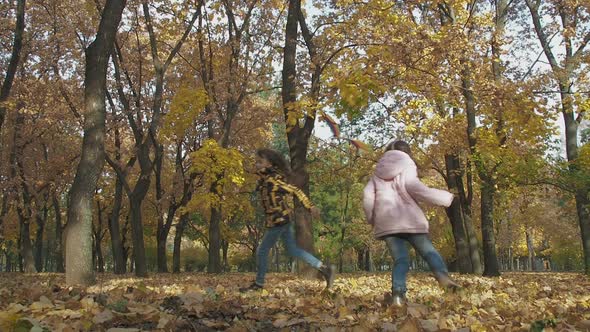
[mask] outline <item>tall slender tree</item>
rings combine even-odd
[[[81,158],[77,168],[75,179],[69,193],[68,222],[65,231],[65,256],[66,284],[92,285],[95,281],[92,263],[92,205],[98,179],[103,168],[105,157],[104,149],[105,121],[106,76],[108,63],[124,8],[127,0],[107,0],[101,15],[101,19],[95,39],[86,50],[86,66],[84,84],[85,94],[84,133]]]
[[[531,16],[535,32],[551,68],[553,81],[557,88],[560,99],[560,110],[563,117],[565,129],[565,141],[566,153],[570,171],[574,174],[578,169],[576,162],[579,156],[578,136],[579,126],[583,120],[586,109],[575,104],[574,96],[576,87],[576,72],[580,68],[582,59],[587,54],[586,48],[590,40],[590,34],[582,20],[578,19],[590,13],[590,8],[587,4],[582,5],[561,1],[526,0]],[[590,275],[590,188],[586,186],[580,186],[575,189],[575,196],[576,208],[581,235],[584,257],[585,274]],[[551,27],[543,23],[543,16],[542,7],[557,13],[563,37],[563,43],[558,44],[551,43],[550,32]],[[577,36],[578,42],[577,48],[573,45]],[[565,49],[558,50],[562,44]],[[562,53],[562,59],[557,58]]]

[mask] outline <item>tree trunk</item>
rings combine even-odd
[[[156,238],[157,246],[157,268],[160,273],[168,273],[167,260],[166,243],[170,227],[168,227],[173,219],[175,211],[173,207],[175,204],[174,199],[171,200],[168,214],[166,217],[166,222],[164,221],[163,208],[161,204],[163,197],[163,192],[161,180],[161,176],[163,169],[163,145],[157,143],[156,148],[156,155],[154,164],[154,168],[156,188],[156,197],[158,214]]]
[[[121,233],[121,241],[123,248],[123,255],[125,267],[126,271],[127,267],[128,261],[130,257],[131,248],[128,244],[126,247],[127,239],[127,237],[129,229],[130,219],[130,214],[127,214],[126,219],[125,217],[125,222],[123,225]],[[130,270],[130,272],[134,272],[132,271]]]
[[[338,265],[339,273],[343,273],[344,257],[344,243],[346,228],[344,225],[341,230],[340,245],[339,255],[338,259],[339,259]]]
[[[46,205],[43,209],[43,213],[38,212],[36,216],[37,231],[36,232],[34,248],[35,248],[35,267],[38,272],[43,272],[43,252],[44,254],[43,245],[43,237],[45,228],[45,224],[47,219],[47,209]]]
[[[55,271],[61,273],[65,272],[64,266],[63,255],[63,228],[61,216],[61,209],[58,197],[55,192],[52,198],[55,217],[55,249],[54,253],[55,259]]]
[[[469,250],[468,240],[465,233],[463,217],[460,197],[455,197],[450,207],[446,209],[447,214],[451,223],[455,244],[456,253],[459,272],[464,273],[471,273],[473,272]],[[446,155],[445,159],[448,189],[452,192],[459,193],[458,181],[462,181],[460,177],[461,173],[459,159],[456,155]]]
[[[23,263],[23,271],[26,273],[37,273],[33,252],[33,247],[31,243],[30,236],[30,224],[27,220],[22,220],[20,224],[21,233],[20,238],[20,244],[21,248],[20,251]]]
[[[180,219],[176,227],[175,237],[174,241],[173,260],[173,273],[180,273],[181,260],[181,249],[182,237],[185,229],[190,217],[189,213],[183,213],[180,217]]]
[[[104,209],[101,204],[99,199],[97,202],[97,224],[95,228],[93,225],[94,241],[94,247],[95,245],[94,252],[95,257],[94,266],[96,267],[96,271],[103,273],[104,271],[104,261],[102,249],[102,241],[104,237],[103,226],[103,219]]]
[[[95,278],[92,266],[92,203],[98,179],[102,171],[105,158],[104,148],[105,118],[106,73],[110,52],[113,48],[115,37],[126,1],[122,0],[107,0],[102,15],[96,38],[86,50],[85,95],[84,94],[85,105],[84,134],[81,157],[70,193],[70,203],[68,207],[68,223],[66,229],[66,284],[71,285],[75,284],[86,285],[95,284]]]
[[[499,276],[500,274],[496,250],[496,245],[494,227],[494,200],[495,192],[494,185],[489,178],[485,180],[482,180],[481,195],[481,209],[482,231],[484,258],[484,269],[483,276]]]
[[[17,0],[16,17],[16,23],[15,27],[12,51],[4,80],[0,92],[0,134],[7,110],[7,106],[3,102],[7,101],[13,84],[20,58],[20,54],[21,52],[25,26],[25,10],[26,0]]]
[[[102,251],[101,242],[101,237],[97,237],[95,243],[96,261],[97,271],[101,273],[105,273],[104,266],[104,259]]]
[[[221,247],[221,232],[220,228],[221,216],[221,211],[216,207],[212,207],[209,227],[209,258],[207,272],[210,273],[221,273],[222,271],[220,251]],[[212,193],[216,190],[212,188]]]
[[[111,240],[111,245],[114,267],[114,274],[126,274],[126,264],[122,239],[121,237],[119,224],[123,195],[123,185],[119,177],[116,178],[115,191],[112,210],[108,220],[108,229]]]
[[[463,216],[465,229],[468,238],[469,252],[474,275],[475,274],[480,275],[483,273],[483,268],[479,248],[479,242],[476,231],[473,225],[473,222],[471,217],[471,213],[468,214],[463,211]]]
[[[471,73],[467,59],[462,59],[463,70],[461,74],[463,93],[465,100],[465,108],[467,116],[467,132],[471,156],[476,158],[477,167],[481,183],[481,210],[482,236],[484,256],[484,276],[495,276],[500,275],[495,246],[493,215],[494,196],[495,190],[491,175],[487,174],[481,162],[477,162],[477,145],[476,128],[477,128],[475,102],[475,97],[472,90],[472,84]]]
[[[296,54],[298,31],[298,21],[300,21],[301,5],[301,0],[290,0],[285,31],[285,42],[282,75],[282,101],[287,133],[292,172],[291,183],[302,189],[305,194],[309,196],[309,176],[305,168],[307,160],[307,151],[309,139],[315,123],[314,113],[305,115],[303,120],[298,119],[298,110],[292,109],[297,100],[296,81],[297,77],[296,64]],[[314,244],[311,215],[297,199],[295,205],[295,228],[298,246],[312,254],[314,253]],[[315,275],[315,271],[306,265],[302,273],[308,276]],[[319,87],[318,82],[319,77],[315,75],[313,81],[317,83],[312,86],[312,90]],[[309,38],[305,38],[309,48]],[[301,121],[305,122],[300,126]]]
[[[157,238],[157,266],[158,272],[162,273],[166,273],[168,272],[167,263],[167,253],[166,246],[167,234],[163,235],[164,232],[159,232]]]
[[[144,237],[141,206],[145,194],[138,198],[134,195],[129,198],[131,217],[130,219],[131,227],[133,251],[134,272],[137,277],[147,277],[147,267],[145,254]],[[136,185],[136,188],[141,185],[140,184]]]
[[[532,232],[533,232],[532,228],[528,227],[527,228],[525,232],[528,255],[528,258],[530,266],[530,269],[536,271],[535,264],[535,254],[534,249],[533,236]]]
[[[573,75],[582,62],[579,58],[586,53],[582,52],[588,43],[582,43],[575,53],[572,48],[572,34],[563,34],[564,38],[565,52],[560,52],[565,55],[563,62],[558,60],[552,50],[551,40],[547,35],[541,20],[540,5],[530,0],[526,0],[538,38],[554,74],[558,81],[561,103],[561,110],[565,126],[566,152],[570,170],[575,172],[577,167],[574,163],[578,157],[578,127],[582,120],[583,110],[578,110],[577,118],[574,113],[572,88],[574,84]],[[585,273],[590,276],[590,208],[588,196],[589,188],[577,188],[575,195],[576,207],[580,228],[584,255]],[[564,28],[576,30],[578,11],[583,7],[577,7],[571,11],[568,6],[559,5],[557,8]],[[583,38],[586,42],[590,36],[587,32]]]
[[[579,191],[576,195],[576,207],[580,225],[583,248],[584,256],[585,274],[590,276],[590,210],[590,201],[588,198],[588,192]]]
[[[373,260],[371,251],[369,247],[368,247],[365,252],[364,269],[364,270],[368,272],[372,272],[374,271],[373,264]]]
[[[564,119],[566,136],[566,152],[569,163],[570,172],[579,172],[578,167],[575,163],[579,157],[578,144],[578,130],[579,122],[574,116],[571,93],[571,85],[568,81],[560,84],[562,108],[562,114]],[[578,218],[584,257],[584,267],[586,275],[590,275],[590,200],[588,196],[590,192],[590,188],[577,188],[575,194],[576,210]]]
[[[574,114],[570,80],[571,72],[570,72],[567,79],[563,79],[559,84],[562,107],[562,113],[565,125],[566,151],[570,172],[579,172],[576,162],[579,156],[578,145],[578,127],[581,120],[576,119]],[[578,217],[584,257],[584,264],[585,274],[590,275],[590,200],[588,196],[590,192],[590,188],[584,187],[576,188],[575,194],[576,210]]]
[[[228,256],[229,242],[225,240],[222,240],[222,253],[223,267],[223,271],[228,272],[229,272],[229,265]]]

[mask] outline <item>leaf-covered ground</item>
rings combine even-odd
[[[390,274],[339,274],[333,290],[325,291],[320,280],[305,280],[291,274],[268,274],[267,289],[243,294],[238,291],[239,287],[249,285],[254,274],[236,273],[215,276],[204,274],[153,274],[149,278],[139,279],[128,276],[100,275],[97,285],[86,289],[66,287],[64,276],[60,274],[36,274],[0,273],[0,331],[219,331],[457,331],[515,331],[528,330],[583,331],[590,330],[590,278],[579,274],[535,273],[507,273],[499,278],[486,278],[473,276],[455,276],[466,288],[458,294],[445,292],[437,287],[433,278],[426,274],[410,274],[409,280],[408,306],[400,309],[388,306]]]

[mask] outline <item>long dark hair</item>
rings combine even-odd
[[[410,156],[411,157],[412,155],[410,146],[407,142],[399,140],[390,143],[386,146],[385,151],[386,152],[392,150],[398,150],[404,152]]]
[[[289,178],[291,171],[290,167],[283,155],[276,151],[271,149],[265,148],[261,148],[256,151],[256,155],[269,161],[274,169],[286,177]]]

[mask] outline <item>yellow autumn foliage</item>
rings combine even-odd
[[[192,126],[195,120],[203,111],[209,101],[209,97],[204,89],[187,86],[183,86],[177,91],[172,100],[169,112],[165,115],[160,134],[164,137],[171,139],[183,137],[188,129]]]
[[[243,165],[244,156],[237,149],[231,148],[223,148],[214,139],[208,139],[203,142],[202,148],[191,154],[192,162],[191,171],[192,171],[202,176],[202,185],[203,191],[194,194],[186,209],[190,211],[206,211],[210,208],[224,206],[241,206],[234,204],[236,190],[240,188],[246,181],[246,176]]]

